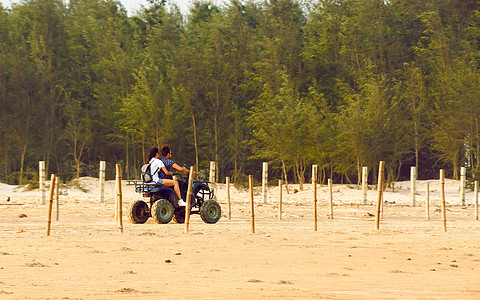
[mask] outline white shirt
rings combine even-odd
[[[152,176],[152,178],[154,182],[158,182],[159,181],[159,177],[158,173],[163,166],[164,168],[164,165],[162,161],[160,159],[153,157],[150,161],[150,168]]]

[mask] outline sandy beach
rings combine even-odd
[[[185,224],[155,224],[150,217],[146,224],[131,224],[125,214],[130,202],[141,198],[131,186],[123,185],[124,234],[120,233],[114,218],[114,181],[106,181],[105,203],[98,202],[98,179],[81,177],[80,188],[61,186],[59,220],[53,215],[51,235],[46,235],[47,205],[40,205],[39,189],[27,191],[17,186],[0,185],[0,299],[256,299],[261,297],[292,299],[480,299],[480,221],[475,220],[473,191],[466,190],[466,206],[460,205],[459,181],[448,179],[445,184],[447,207],[447,232],[443,231],[440,208],[439,180],[430,180],[430,220],[426,220],[425,205],[425,181],[417,181],[416,206],[411,207],[410,182],[395,182],[395,192],[390,188],[384,192],[384,214],[379,231],[375,230],[375,205],[378,194],[372,185],[368,191],[368,205],[363,205],[361,189],[354,185],[333,185],[334,214],[332,219],[327,217],[329,211],[327,186],[318,185],[318,230],[314,232],[313,200],[312,185],[306,184],[303,191],[292,193],[299,185],[291,185],[289,195],[284,189],[282,221],[278,217],[279,187],[269,187],[267,204],[262,203],[261,187],[255,187],[255,233],[251,233],[249,191],[231,186],[231,221],[227,217],[227,200],[225,184],[216,184],[217,201],[222,205],[222,217],[217,224],[205,224],[198,215],[192,215],[189,233],[185,233]]]

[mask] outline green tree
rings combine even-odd
[[[247,1],[244,6],[239,0],[232,0],[226,10],[224,20],[224,27],[222,31],[222,39],[224,39],[224,64],[223,71],[227,88],[230,92],[229,96],[230,100],[227,104],[229,108],[229,112],[223,126],[223,130],[226,134],[226,138],[224,142],[224,170],[231,169],[232,182],[238,183],[241,179],[247,165],[249,156],[248,143],[243,142],[251,138],[251,133],[247,125],[244,121],[248,114],[249,103],[258,93],[261,89],[261,85],[255,79],[255,69],[254,65],[258,58],[259,54],[256,48],[258,41],[258,27],[260,15],[260,9],[256,3],[252,1]]]
[[[69,150],[69,155],[73,158],[75,165],[75,178],[79,178],[81,173],[81,169],[84,164],[82,160],[88,150],[93,134],[91,122],[87,110],[81,109],[82,102],[77,99],[72,99],[70,95],[66,94],[65,97],[65,116],[67,117],[67,121],[63,137],[67,147]]]
[[[254,152],[257,157],[281,162],[282,167],[286,184],[288,187],[287,168],[292,164],[302,190],[305,179],[305,173],[307,162],[311,161],[314,145],[314,141],[315,127],[312,126],[312,120],[317,120],[316,110],[309,98],[302,98],[299,94],[286,74],[284,73],[279,75],[284,82],[278,93],[275,94],[268,84],[265,84],[263,93],[257,100],[248,119],[249,123],[252,127],[254,136],[260,142],[255,144]]]
[[[425,135],[429,133],[425,131],[426,123],[426,112],[428,109],[428,105],[423,76],[419,67],[416,67],[414,63],[404,63],[404,78],[402,78],[402,84],[403,88],[402,99],[409,104],[411,115],[410,119],[412,123],[413,132],[411,134],[413,137],[413,144],[415,156],[415,164],[417,171],[419,167],[419,154],[421,147],[425,140]]]
[[[125,10],[115,1],[76,0],[70,3],[66,28],[68,35],[69,69],[68,84],[62,86],[74,101],[80,101],[80,107],[88,112],[88,118],[95,133],[88,139],[89,144],[85,146],[89,149],[84,158],[92,163],[110,156],[115,160],[116,153],[121,153],[125,141],[119,138],[120,134],[115,124],[116,120],[116,113],[120,108],[121,99],[126,97],[132,81],[132,69],[129,51],[133,48],[132,44],[131,29]]]
[[[24,166],[28,158],[33,158],[31,162],[35,162],[39,159],[46,160],[47,168],[50,164],[50,160],[58,141],[60,133],[60,127],[56,121],[58,117],[58,107],[60,103],[60,91],[56,86],[65,81],[62,70],[62,66],[65,61],[66,55],[65,47],[66,35],[63,27],[65,16],[65,10],[62,2],[51,0],[40,0],[36,1],[28,1],[14,6],[10,19],[11,23],[9,38],[10,45],[10,82],[6,82],[9,87],[8,97],[12,102],[9,106],[11,113],[7,118],[11,120],[9,134],[20,154],[19,182],[22,183],[23,179]],[[35,146],[30,151],[29,146],[33,146],[35,140]]]
[[[402,101],[399,101],[395,86],[390,86],[385,76],[372,75],[360,83],[358,92],[345,86],[344,95],[346,103],[339,115],[340,135],[339,156],[343,159],[342,163],[337,163],[338,167],[343,168],[343,172],[348,173],[348,167],[356,162],[358,179],[360,175],[361,166],[375,167],[380,160],[384,160],[388,169],[389,181],[393,180],[395,172],[395,167],[401,168],[401,160],[405,154],[410,152],[408,146],[407,116]]]
[[[7,128],[9,124],[5,121],[9,113],[8,109],[9,105],[7,94],[8,94],[8,75],[11,71],[12,52],[10,48],[12,45],[9,38],[10,24],[10,19],[8,11],[6,11],[0,2],[0,142],[0,148],[2,159],[0,165],[0,177],[8,183],[10,161],[9,163],[9,152],[10,152],[8,132]]]

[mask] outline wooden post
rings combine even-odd
[[[384,194],[382,190],[382,194],[381,207],[381,212],[380,219],[383,220],[384,212],[385,201],[384,200]]]
[[[253,183],[253,176],[251,175],[249,175],[249,185],[250,195],[251,213],[251,227],[252,233],[255,233],[255,229],[254,210],[254,202]]]
[[[460,193],[461,205],[464,206],[465,206],[465,192],[466,174],[466,169],[465,167],[461,167],[460,172]]]
[[[282,180],[280,180],[278,181],[279,185],[279,220],[282,220]]]
[[[430,213],[429,209],[430,203],[430,195],[429,182],[427,182],[426,185],[426,202],[425,206],[426,212],[426,220],[430,220]]]
[[[415,207],[416,205],[415,199],[416,189],[416,167],[411,167],[411,191],[412,207]]]
[[[329,196],[329,200],[330,212],[328,217],[329,219],[333,219],[333,191],[332,182],[330,178],[328,180]]]
[[[41,205],[45,205],[46,204],[45,195],[45,181],[46,177],[45,166],[45,161],[39,161],[39,187],[41,195],[40,196],[40,201]]]
[[[118,179],[116,174],[115,189],[115,202],[114,213],[114,217],[115,221],[118,221],[118,189]]]
[[[105,188],[105,178],[106,166],[106,162],[104,161],[100,161],[99,172],[99,202],[102,203],[104,202]]]
[[[194,174],[194,166],[191,166],[190,169],[189,175],[187,192],[185,214],[185,233],[188,233],[189,231],[190,209],[191,211],[191,198],[193,182]]]
[[[211,190],[214,189],[215,185],[215,181],[216,168],[215,161],[210,161],[210,165],[209,180],[209,186]]]
[[[381,204],[380,220],[383,220],[384,210],[385,202],[384,200],[383,185],[382,186],[381,202],[380,206]],[[383,177],[382,179],[382,184],[383,182]]]
[[[440,171],[440,175],[441,195],[441,200],[442,214],[443,228],[446,233],[447,229],[446,223],[447,221],[446,216],[446,212],[445,193],[445,174],[444,169],[441,169]]]
[[[50,236],[51,222],[52,213],[53,201],[54,193],[55,189],[56,175],[52,173],[51,178],[50,194],[48,206],[47,221],[47,236]]]
[[[475,207],[475,220],[477,220],[479,219],[478,206],[478,194],[479,182],[477,181],[475,181],[474,186],[474,191]]]
[[[363,168],[362,166],[362,196],[363,204],[366,205],[367,203],[367,199],[368,181],[368,167],[364,166]]]
[[[383,194],[383,182],[384,170],[384,166],[385,162],[384,161],[380,161],[378,177],[378,197],[377,204],[376,209],[377,207],[376,218],[376,230],[379,230],[380,218],[382,201],[383,197],[382,192]]]
[[[230,193],[230,177],[226,177],[226,188],[227,196],[228,214],[228,220],[231,220],[231,210]]]
[[[314,231],[317,231],[318,216],[317,209],[317,176],[318,166],[316,165],[312,165],[312,179],[313,191],[313,195],[314,215]]]
[[[121,166],[120,164],[116,164],[116,176],[117,196],[117,215],[119,228],[121,233],[123,233],[123,226],[122,213],[123,215],[122,206],[122,190],[121,186],[122,178],[122,173]]]
[[[57,176],[56,181],[56,194],[55,192],[56,198],[56,221],[60,220],[59,219],[59,184],[60,180]]]
[[[262,167],[262,194],[263,196],[264,204],[267,204],[267,199],[268,181],[268,162],[263,162]]]

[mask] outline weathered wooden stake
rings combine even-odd
[[[56,199],[55,198],[56,206],[56,221],[60,220],[59,219],[59,186],[60,178],[57,177],[56,180],[56,191],[55,195]]]
[[[376,209],[377,207],[376,218],[376,230],[379,230],[380,218],[382,201],[383,197],[383,182],[384,170],[384,166],[385,162],[384,161],[380,161],[379,167],[378,180],[378,197],[377,204]]]
[[[188,233],[189,231],[190,212],[191,208],[191,198],[192,190],[194,175],[194,166],[191,166],[190,169],[189,175],[186,201],[185,216],[185,233]]]
[[[411,191],[412,207],[415,207],[416,205],[415,199],[416,189],[416,167],[411,167]]]
[[[425,206],[426,212],[426,220],[430,220],[430,212],[429,208],[430,204],[430,195],[429,182],[427,182],[426,185],[426,202]]]
[[[475,181],[474,187],[474,191],[475,207],[475,220],[477,220],[479,219],[478,206],[478,194],[479,182],[477,181]]]
[[[249,185],[250,195],[251,213],[251,227],[252,233],[255,233],[255,227],[254,203],[253,183],[253,176],[251,175],[249,175]]]
[[[317,209],[317,176],[318,166],[316,165],[312,165],[312,178],[313,192],[313,196],[314,216],[314,231],[317,231],[318,216]]]
[[[117,215],[119,228],[121,233],[123,233],[123,226],[122,213],[123,215],[122,206],[122,190],[121,186],[122,178],[122,173],[121,166],[120,164],[116,164],[116,176],[117,196]]]
[[[209,180],[210,183],[209,184],[210,189],[215,189],[215,184],[216,180],[215,176],[216,172],[216,166],[215,161],[210,161],[210,165]]]
[[[262,192],[264,204],[267,204],[267,200],[268,196],[267,197],[268,185],[268,162],[263,162],[262,167]]]
[[[282,220],[282,180],[280,180],[278,181],[279,185],[279,220]]]
[[[99,202],[102,203],[104,202],[105,188],[105,178],[106,166],[106,162],[104,161],[100,161],[99,172]]]
[[[465,192],[466,174],[466,169],[465,167],[461,167],[460,172],[460,191],[461,205],[464,206],[465,206]]]
[[[330,211],[328,217],[329,219],[333,219],[333,190],[332,183],[331,179],[328,179],[329,197],[329,203]]]
[[[118,179],[116,174],[115,189],[115,202],[114,213],[114,217],[115,221],[118,221],[118,192],[119,194],[118,187]]]
[[[384,194],[382,190],[381,208],[381,210],[380,219],[383,220],[384,210],[385,203],[384,198]]]
[[[226,177],[226,188],[227,196],[228,214],[228,220],[231,220],[231,210],[230,193],[230,177]]]
[[[442,214],[443,228],[446,233],[447,230],[447,226],[446,211],[445,192],[445,174],[444,169],[441,169],[440,171],[440,175],[441,195],[441,200]]]
[[[367,199],[368,181],[368,167],[364,166],[363,168],[362,166],[362,196],[363,204],[366,205],[367,203]]]
[[[54,193],[55,189],[56,175],[52,173],[51,178],[50,194],[48,206],[47,221],[47,236],[50,236],[51,222],[52,216],[52,212]]]
[[[41,205],[45,205],[46,203],[45,196],[46,191],[45,190],[45,181],[46,177],[45,166],[45,161],[39,161],[39,187],[41,195],[40,196],[40,201]]]

